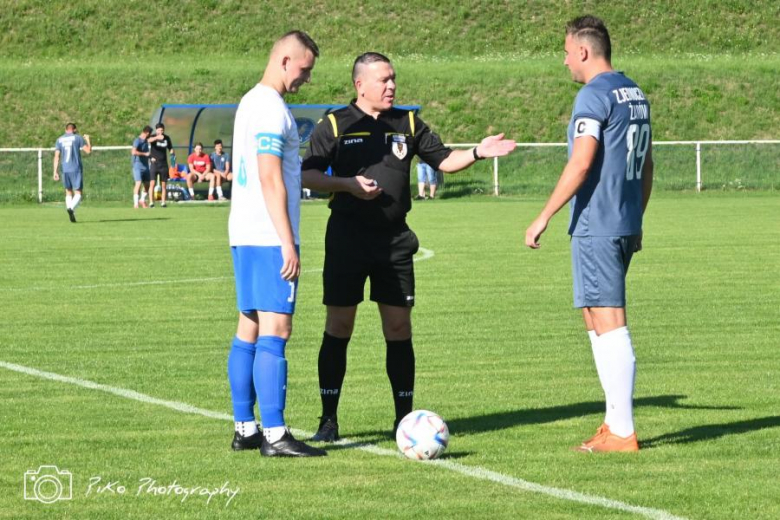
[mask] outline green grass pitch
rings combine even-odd
[[[780,460],[780,400],[777,351],[780,328],[780,200],[770,193],[661,194],[651,202],[645,227],[645,250],[635,257],[629,275],[629,318],[638,360],[635,417],[642,450],[637,454],[590,456],[568,450],[593,433],[602,418],[602,396],[579,314],[572,308],[566,214],[557,216],[537,252],[522,247],[523,232],[543,203],[542,199],[446,200],[416,203],[409,222],[432,257],[416,262],[417,304],[413,314],[417,369],[416,407],[434,410],[447,420],[453,436],[443,465],[419,463],[352,446],[336,446],[320,460],[276,460],[231,451],[232,423],[0,367],[0,518],[557,518],[780,518],[777,483]],[[145,211],[86,202],[78,211],[79,224],[70,225],[62,205],[2,207],[0,361],[186,404],[225,415],[232,413],[225,363],[236,319],[227,233],[228,206],[176,206]],[[292,428],[312,432],[319,413],[316,362],[324,319],[320,274],[327,207],[317,201],[302,207],[302,273],[293,337],[287,349],[290,366],[287,418]],[[384,345],[375,305],[363,303],[351,345],[340,417],[343,437],[391,451],[392,400],[384,369]],[[25,473],[50,463],[72,473],[72,499],[49,504],[24,499]],[[158,485],[239,489],[235,498],[194,496],[137,492],[146,477]],[[560,496],[526,491],[506,482],[530,482],[562,491]],[[568,499],[565,491],[605,500],[590,505]],[[111,489],[88,488],[96,477]],[[644,508],[630,512],[614,504]]]

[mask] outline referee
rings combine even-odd
[[[358,304],[363,300],[365,280],[370,279],[370,299],[378,304],[386,346],[386,369],[392,388],[395,407],[394,431],[402,418],[413,409],[415,362],[412,341],[411,311],[415,298],[413,258],[419,247],[418,239],[406,223],[406,215],[411,208],[410,167],[415,155],[435,169],[450,173],[463,170],[483,158],[505,156],[515,149],[516,143],[501,134],[487,137],[475,148],[468,150],[450,150],[413,112],[395,108],[396,76],[390,60],[382,54],[368,51],[355,59],[352,76],[357,97],[349,106],[331,113],[318,124],[311,137],[310,146],[302,165],[303,186],[317,191],[335,193],[330,203],[331,215],[327,225],[323,276],[324,290],[323,302],[327,308],[326,323],[318,362],[322,415],[318,430],[312,440],[330,442],[339,440],[337,409],[346,370],[346,349],[353,331]],[[323,175],[330,166],[334,176]]]

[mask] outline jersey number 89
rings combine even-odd
[[[647,122],[641,125],[633,124],[628,127],[626,138],[628,151],[627,155],[626,180],[641,179],[642,172],[650,141],[650,126]]]

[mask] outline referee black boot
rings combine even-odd
[[[308,457],[327,456],[327,451],[310,446],[301,441],[296,440],[292,435],[288,429],[280,439],[273,443],[268,442],[263,435],[260,451],[262,456],[273,457]]]
[[[232,448],[234,451],[238,451],[260,449],[263,438],[262,432],[257,432],[251,435],[245,436],[241,435],[239,432],[235,432],[234,438],[232,442]]]
[[[311,438],[312,441],[332,443],[339,440],[339,428],[336,415],[331,416],[322,416],[317,433]]]

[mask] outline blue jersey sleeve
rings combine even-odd
[[[586,86],[581,89],[576,98],[573,113],[572,115],[573,119],[586,118],[594,119],[603,125],[609,117],[609,107],[602,93],[595,89]]]

